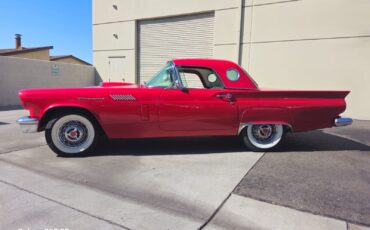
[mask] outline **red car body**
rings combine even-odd
[[[43,131],[46,126],[51,113],[58,113],[69,108],[78,108],[91,114],[99,124],[106,135],[110,138],[141,138],[158,137],[238,135],[247,124],[283,124],[292,132],[298,132],[349,124],[350,120],[339,122],[340,115],[346,108],[345,98],[350,91],[312,91],[284,90],[261,90],[248,74],[238,65],[230,61],[209,59],[176,59],[171,62],[176,68],[189,67],[199,67],[211,69],[215,72],[223,83],[224,87],[211,89],[173,88],[153,88],[128,83],[108,82],[96,87],[45,89],[28,89],[19,91],[19,95],[23,105],[30,113],[29,118],[37,120],[37,131]],[[229,69],[237,70],[240,75],[238,79],[234,81],[226,77]]]

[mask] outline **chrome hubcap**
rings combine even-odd
[[[77,147],[81,145],[86,141],[88,134],[88,133],[87,129],[85,125],[79,121],[68,121],[61,126],[59,130],[59,141],[64,145],[70,147]]]
[[[253,125],[252,130],[252,131],[254,138],[260,142],[267,142],[274,137],[275,129],[273,125],[268,125],[264,124],[262,125]]]

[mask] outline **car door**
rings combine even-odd
[[[160,129],[166,131],[207,131],[214,130],[225,131],[225,135],[229,131],[235,129],[237,125],[238,113],[237,104],[231,90],[204,88],[201,83],[197,83],[194,79],[190,79],[192,85],[199,86],[201,87],[188,87],[179,89],[171,88],[163,90],[160,97],[159,118]]]
[[[104,125],[109,131],[110,137],[117,138],[136,138],[157,136],[159,131],[158,120],[158,102],[163,89],[159,88],[131,87],[113,87],[108,89],[108,97],[105,103],[102,107],[103,112],[100,114],[102,119],[104,120]]]

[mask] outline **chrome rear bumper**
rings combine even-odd
[[[346,126],[352,124],[353,120],[350,118],[336,118],[334,124],[336,124],[334,125],[338,127],[341,126]]]
[[[38,128],[38,124],[39,120],[36,118],[32,118],[28,116],[23,116],[25,117],[21,117],[16,121],[20,126],[21,128],[24,133],[32,133],[37,132]]]

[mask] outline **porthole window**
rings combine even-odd
[[[235,69],[231,69],[227,70],[226,74],[228,79],[231,81],[236,81],[238,80],[240,76],[239,72]]]
[[[213,83],[217,81],[217,76],[214,74],[212,73],[208,75],[208,81],[211,83]]]

